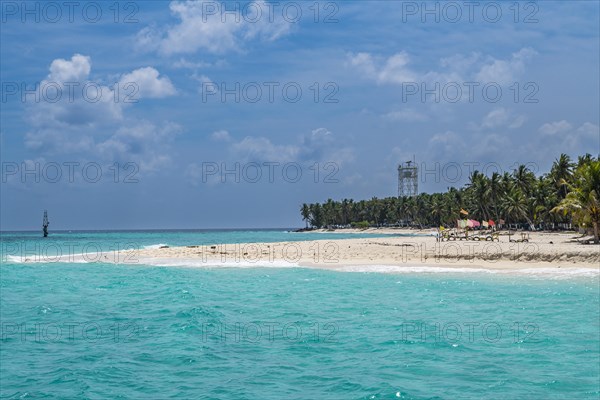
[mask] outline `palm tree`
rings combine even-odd
[[[491,208],[493,211],[493,215],[497,222],[499,218],[498,209],[498,201],[500,197],[502,192],[502,188],[501,177],[497,172],[494,172],[489,180],[488,186],[488,190],[487,194],[490,200],[491,204]]]
[[[415,199],[415,197],[407,197],[405,204],[406,219],[407,219],[411,226],[417,217],[417,205]]]
[[[573,173],[573,165],[569,156],[563,153],[555,160],[553,164],[550,172],[550,176],[559,193],[560,198],[563,199],[566,197],[568,189],[567,188],[567,183],[571,180]]]
[[[308,228],[308,224],[310,216],[311,215],[309,206],[305,203],[303,203],[300,210],[302,216],[303,222],[304,220],[306,224],[306,228]]]
[[[593,230],[595,243],[599,243],[600,207],[600,160],[596,160],[579,166],[575,172],[572,184],[567,184],[570,190],[558,206],[553,209],[554,212],[570,213],[581,227],[591,223]]]
[[[556,214],[550,212],[558,203],[557,193],[554,189],[555,186],[551,178],[542,175],[536,182],[532,196],[532,201],[534,212],[534,221],[537,223],[546,223],[550,220],[555,223]]]
[[[430,206],[431,210],[430,213],[433,218],[434,223],[436,226],[440,226],[442,221],[443,209],[443,195],[438,193],[431,195],[431,201]]]
[[[513,176],[516,184],[521,190],[525,196],[529,196],[532,185],[535,180],[535,175],[524,165],[519,165],[517,169],[513,171]]]
[[[488,179],[485,175],[475,170],[471,175],[469,184],[467,185],[470,192],[471,207],[474,211],[475,216],[488,219],[489,213],[487,207],[489,194]]]
[[[509,192],[506,195],[503,202],[502,207],[506,216],[507,220],[509,219],[513,222],[518,222],[524,219],[531,225],[532,223],[527,214],[527,202],[525,197],[523,193],[519,187],[513,186]]]
[[[344,199],[343,199],[341,203],[341,208],[342,224],[347,225],[350,217],[351,211],[352,200]]]
[[[322,207],[324,220],[324,224],[327,226],[332,225],[335,221],[335,205],[332,199],[328,199],[326,203],[324,203]]]
[[[422,193],[416,196],[416,221],[421,229],[423,225],[428,223],[429,216],[430,212],[427,212],[430,210],[429,197],[428,193]]]
[[[321,228],[323,225],[323,211],[321,206],[319,203],[315,203],[310,205],[311,213],[311,217],[310,224],[313,226],[317,228]]]
[[[460,214],[460,210],[466,207],[464,201],[463,190],[458,190],[452,187],[447,190],[449,191],[442,195],[443,197],[442,206],[443,210],[442,215],[442,220],[445,224],[453,226]]]
[[[588,153],[587,153],[583,156],[579,156],[578,158],[577,167],[590,163],[594,161],[594,159],[592,155]]]

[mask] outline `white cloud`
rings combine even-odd
[[[37,100],[29,96],[26,100],[27,118],[30,128],[25,134],[25,146],[42,154],[69,155],[80,157],[90,156],[97,160],[118,161],[124,160],[136,162],[147,171],[154,170],[167,161],[167,145],[179,130],[178,126],[170,122],[156,123],[129,117],[126,112],[136,103],[123,100],[130,94],[124,86],[128,83],[135,83],[139,90],[135,98],[155,98],[168,96],[175,93],[175,89],[168,77],[161,77],[158,71],[151,67],[140,68],[122,75],[121,79],[113,85],[91,81],[92,62],[90,57],[76,54],[70,60],[56,59],[50,65],[50,74],[40,83]],[[55,102],[48,93],[47,87],[57,87],[63,95]],[[119,87],[119,93],[113,88]],[[83,90],[86,86],[90,90]]]
[[[427,120],[427,116],[411,108],[401,109],[403,110],[392,111],[384,115],[383,117],[390,120],[395,121],[413,122],[418,121],[423,121]]]
[[[377,75],[375,64],[372,55],[364,52],[361,52],[356,54],[350,53],[347,54],[348,61],[351,66],[356,67],[362,70],[366,76],[374,79]]]
[[[287,22],[280,13],[273,13],[269,5],[263,0],[253,2],[239,10],[231,10],[223,3],[211,1],[172,1],[169,6],[172,15],[179,19],[179,23],[165,28],[147,27],[142,29],[137,35],[137,44],[140,49],[151,51],[156,51],[164,55],[196,53],[200,49],[219,54],[234,50],[241,50],[242,45],[246,42],[256,38],[266,41],[272,41],[289,33],[291,29],[291,23]]]
[[[518,128],[522,126],[526,120],[526,117],[523,115],[516,115],[511,111],[505,108],[501,107],[500,108],[496,108],[489,112],[482,120],[481,124],[476,128],[481,129],[494,129],[503,127],[507,127],[510,129],[514,129]]]
[[[509,135],[492,133],[468,135],[463,133],[459,134],[452,131],[448,131],[433,135],[428,144],[425,158],[431,162],[445,164],[450,168],[450,163],[457,163],[464,166],[464,163],[475,162],[479,160],[488,160],[498,161],[499,157],[511,149],[516,148],[511,143]],[[434,166],[430,164],[430,169]],[[513,157],[515,153],[511,153]]]
[[[339,139],[331,132],[325,128],[317,128],[308,133],[301,135],[293,143],[276,143],[267,137],[259,136],[247,136],[240,140],[237,140],[224,130],[213,132],[210,138],[222,142],[229,155],[231,161],[238,163],[245,163],[254,162],[264,165],[263,163],[278,163],[282,165],[288,163],[297,163],[304,168],[312,168],[315,163],[319,163],[321,167],[326,173],[331,172],[333,167],[338,169],[345,165],[354,161],[354,150],[348,146],[342,146]],[[196,186],[202,178],[205,183],[214,184],[220,182],[217,175],[202,176],[202,167],[196,163],[190,163],[186,168],[184,174],[188,181]],[[326,164],[335,162],[335,166]]]
[[[573,154],[595,153],[596,155],[600,153],[600,130],[599,126],[588,122],[586,122],[572,132],[565,135],[563,143],[564,148],[569,150]]]
[[[508,111],[504,108],[497,108],[488,113],[483,119],[482,126],[484,128],[495,128],[504,125],[507,121],[509,117]]]
[[[348,54],[348,60],[350,65],[358,69],[368,78],[376,80],[380,84],[391,83],[400,84],[404,82],[413,82],[417,80],[417,75],[407,67],[410,62],[410,58],[407,53],[402,52],[391,56],[386,60],[375,60],[373,56],[368,53]]]
[[[446,131],[446,132],[433,135],[428,143],[428,153],[431,159],[438,160],[447,160],[450,155],[454,154],[454,155],[463,153],[466,147],[466,141],[464,137],[458,135],[452,131]]]
[[[134,70],[130,73],[123,75],[120,81],[121,88],[125,88],[127,84],[132,83],[136,84],[139,91],[139,97],[158,98],[174,95],[176,92],[175,88],[168,77],[159,77],[159,72],[155,69],[151,67],[145,67]]]
[[[164,150],[167,143],[171,142],[181,129],[176,123],[168,122],[158,125],[148,121],[136,121],[135,124],[119,127],[114,134],[106,140],[98,143],[95,148],[108,159],[119,161],[135,161],[143,172],[154,171],[166,165],[170,162],[170,158]]]
[[[70,126],[59,127],[38,127],[25,133],[25,146],[30,149],[42,152],[44,154],[80,154],[93,151],[95,143],[93,137],[88,134],[81,134],[80,130],[76,127]]]
[[[599,134],[600,134],[599,127],[599,126],[589,122],[586,122],[580,126],[577,130],[577,133],[582,136],[590,138],[600,139]]]
[[[197,62],[193,62],[189,61],[184,58],[180,58],[179,60],[174,62],[173,65],[174,69],[175,68],[198,69],[211,67],[213,65],[210,63],[201,61]]]
[[[317,128],[306,134],[299,137],[295,143],[283,144],[274,143],[268,138],[260,136],[248,136],[238,141],[234,140],[227,132],[227,136],[221,131],[213,133],[213,139],[218,139],[228,143],[228,148],[232,156],[243,162],[255,161],[262,162],[334,162],[339,165],[354,161],[354,152],[349,146],[340,146],[340,142],[333,133],[324,128]]]
[[[549,157],[553,157],[557,154],[562,153],[573,154],[596,153],[600,147],[600,130],[599,126],[590,122],[585,122],[576,128],[573,124],[565,120],[562,120],[543,124],[539,129],[541,140],[545,145],[537,150],[547,153]]]
[[[460,74],[465,74],[475,65],[481,60],[481,55],[478,53],[472,53],[467,56],[461,54],[457,54],[447,57],[440,59],[440,66],[446,70],[453,71]]]
[[[378,74],[378,80],[383,83],[400,83],[414,81],[417,75],[407,67],[410,61],[408,54],[403,51],[388,58]]]
[[[50,73],[39,84],[35,100],[30,97],[26,97],[27,119],[31,125],[40,129],[47,129],[51,127],[65,127],[70,125],[89,126],[122,119],[122,111],[125,104],[116,98],[115,92],[109,87],[97,82],[90,81],[89,77],[91,70],[91,58],[80,54],[74,54],[70,60],[56,59],[50,65]]]
[[[271,6],[265,0],[259,0],[251,3],[251,6],[248,7],[249,12],[245,18],[246,23],[245,28],[244,39],[249,40],[257,37],[267,41],[272,41],[276,40],[290,32],[292,24],[282,17],[281,13],[274,12],[272,20],[270,19],[269,12]]]
[[[572,130],[572,125],[565,120],[561,120],[556,122],[546,123],[539,128],[539,132],[545,135],[553,135],[562,134]]]
[[[66,128],[72,125],[95,127],[122,120],[124,110],[138,100],[144,98],[153,98],[169,96],[175,94],[175,89],[168,77],[159,77],[159,73],[156,69],[149,67],[141,68],[125,74],[113,85],[107,85],[99,81],[90,81],[90,76],[92,65],[90,57],[76,54],[70,60],[56,59],[51,63],[49,76],[40,83],[37,93],[37,99],[27,97],[27,117],[30,124],[41,129],[52,127]],[[56,100],[55,93],[61,95]],[[136,86],[127,86],[132,83]]]
[[[190,77],[200,83],[200,85],[198,88],[198,93],[202,94],[205,88],[208,90],[206,96],[215,94],[219,92],[219,85],[215,83],[212,79],[205,75],[198,75],[195,71]]]
[[[281,162],[283,163],[295,161],[298,157],[300,149],[297,145],[277,145],[271,142],[268,138],[262,137],[251,137],[249,136],[231,145],[231,150],[237,155],[246,161],[257,160],[272,162]]]
[[[515,129],[520,127],[526,122],[527,118],[525,115],[518,115],[508,127],[511,129]]]
[[[480,71],[477,73],[476,78],[479,82],[495,82],[501,85],[509,85],[516,81],[521,76],[525,69],[525,64],[537,54],[532,48],[522,48],[519,52],[513,53],[511,58],[508,60],[502,60],[491,58],[488,63],[481,67]]]
[[[88,78],[91,70],[91,61],[90,57],[79,54],[74,54],[71,58],[71,60],[59,59],[55,59],[50,66],[50,73],[48,76],[48,81],[59,82],[81,82]]]
[[[218,130],[220,131],[216,131],[211,134],[211,138],[216,141],[230,141],[232,140],[230,135],[228,131],[224,130]]]
[[[451,82],[461,83],[468,81],[477,81],[483,83],[495,82],[501,85],[511,84],[524,72],[526,63],[530,61],[536,53],[533,49],[523,48],[506,60],[497,59],[490,56],[484,59],[479,53],[473,53],[467,56],[458,54],[440,59],[440,70],[419,71],[414,68],[410,68],[411,58],[407,52],[401,52],[394,54],[388,58],[377,56],[364,52],[347,54],[347,64],[362,73],[364,77],[375,81],[379,84],[399,84],[411,82],[420,82],[445,84]]]

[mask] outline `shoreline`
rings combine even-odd
[[[492,272],[553,273],[586,270],[591,273],[600,274],[600,245],[584,245],[573,241],[573,233],[531,233],[529,243],[515,243],[502,236],[500,242],[466,241],[437,242],[430,231],[413,232],[416,236],[400,236],[340,239],[318,239],[307,241],[287,242],[227,244],[207,246],[193,246],[146,249],[135,252],[141,264],[171,266],[216,267],[302,267],[351,272],[393,272],[462,271],[467,270]],[[372,230],[380,235],[383,230]]]
[[[203,268],[285,268],[302,267],[344,272],[417,273],[440,272],[478,272],[536,274],[551,275],[561,274],[600,275],[600,246],[592,244],[585,245],[577,242],[579,235],[572,233],[530,232],[529,242],[509,242],[507,235],[501,235],[498,241],[437,241],[432,230],[373,228],[367,230],[340,230],[363,235],[361,237],[338,239],[319,239],[319,233],[331,233],[331,229],[314,231],[314,240],[177,246],[157,245],[125,250],[62,255],[57,258],[50,257],[28,256],[24,259],[17,256],[10,256],[9,262],[22,263],[96,263]],[[364,233],[378,234],[370,237]]]

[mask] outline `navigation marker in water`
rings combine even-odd
[[[48,227],[49,223],[48,219],[47,210],[44,211],[43,224],[43,236],[46,237],[48,236]]]

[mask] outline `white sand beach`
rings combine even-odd
[[[600,271],[600,246],[591,244],[585,245],[577,241],[578,235],[571,233],[530,233],[529,242],[523,243],[509,242],[508,236],[500,235],[500,242],[472,241],[462,241],[438,242],[430,230],[373,229],[366,231],[343,230],[344,233],[410,234],[420,236],[398,236],[329,240],[318,239],[320,231],[314,231],[315,240],[298,242],[219,244],[208,246],[189,246],[139,250],[132,255],[131,260],[141,264],[191,266],[272,267],[299,266],[344,271],[402,272],[415,271],[446,271],[483,270],[495,272],[556,273],[562,270],[577,271],[596,274]]]

